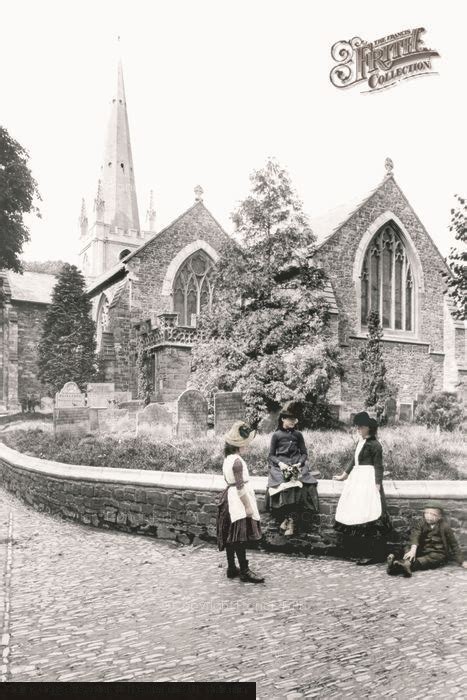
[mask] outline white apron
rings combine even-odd
[[[260,521],[260,516],[258,510],[254,491],[249,481],[249,475],[247,466],[244,460],[237,454],[233,454],[228,456],[224,459],[223,468],[223,474],[226,481],[229,486],[228,491],[228,505],[230,518],[232,523],[247,517],[245,508],[241,500],[235,485],[235,478],[233,472],[233,465],[237,458],[241,461],[243,468],[244,491],[248,496],[251,508],[253,512],[252,517],[255,521]]]
[[[375,482],[375,471],[373,465],[360,465],[358,461],[359,454],[366,440],[360,440],[355,451],[355,464],[347,479],[344,483],[344,488],[339,500],[335,516],[336,521],[345,525],[357,525],[372,522],[378,519],[382,513],[381,498]]]

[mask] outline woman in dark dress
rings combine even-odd
[[[352,462],[341,475],[333,476],[335,480],[346,481],[336,511],[334,528],[341,536],[343,550],[347,557],[360,565],[372,564],[385,560],[387,535],[391,528],[390,520],[387,511],[383,487],[383,470],[382,447],[377,438],[377,421],[369,416],[367,412],[360,412],[353,418],[359,434],[359,439]]]
[[[302,433],[295,429],[298,421],[295,403],[291,402],[280,412],[278,429],[272,435],[268,461],[269,473],[265,504],[278,521],[282,521],[280,528],[287,537],[294,534],[297,521],[306,514],[313,514],[319,512],[319,505],[317,489],[317,480],[311,471],[307,451]]]

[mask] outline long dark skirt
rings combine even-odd
[[[250,517],[243,518],[232,523],[230,518],[227,494],[229,489],[225,489],[222,493],[218,502],[217,525],[217,540],[219,552],[223,550],[226,544],[233,544],[238,542],[259,541],[262,537],[261,526],[259,522]]]
[[[376,520],[371,522],[355,525],[348,525],[335,521],[333,526],[339,535],[338,546],[344,556],[351,558],[372,558],[378,560],[383,560],[386,554],[386,546],[387,538],[392,529],[391,521],[387,510],[385,497],[383,488],[381,487],[380,493],[382,508],[382,515]]]
[[[271,497],[266,489],[265,505],[266,509],[275,517],[280,519],[294,513],[310,513],[314,514],[319,512],[319,500],[316,485],[306,483],[299,487],[295,487],[287,489]]]

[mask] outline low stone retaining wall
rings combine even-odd
[[[59,515],[83,524],[104,528],[115,528],[128,532],[175,540],[184,544],[196,544],[202,541],[216,542],[216,497],[225,488],[222,476],[80,466],[59,463],[23,455],[0,443],[0,484],[37,510]],[[467,481],[386,481],[384,485],[389,510],[395,530],[393,542],[405,542],[413,521],[418,517],[428,501],[434,499],[443,504],[462,547],[467,548]],[[325,480],[319,481],[320,513],[300,524],[300,535],[288,539],[279,533],[278,524],[264,511],[265,477],[252,477],[251,482],[257,495],[265,538],[262,544],[263,548],[308,554],[312,553],[335,554],[336,536],[332,526],[336,505],[343,486],[340,482]]]

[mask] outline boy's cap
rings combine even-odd
[[[430,509],[438,510],[443,516],[444,514],[444,509],[442,505],[438,503],[434,502],[430,502],[425,505],[425,506],[423,510]]]

